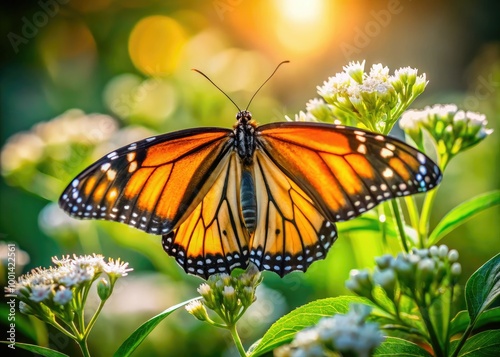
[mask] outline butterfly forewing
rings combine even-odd
[[[275,123],[262,126],[258,129],[258,148],[266,153],[268,157],[302,189],[308,194],[329,221],[344,221],[355,217],[385,200],[396,197],[426,191],[436,186],[442,177],[436,164],[419,151],[396,139],[348,127],[317,123],[297,123]]]
[[[88,218],[103,219],[122,222],[153,234],[166,234],[176,227],[195,207],[211,187],[222,167],[219,162],[232,151],[230,129],[200,129],[187,130],[146,139],[119,149],[103,157],[75,178],[64,191],[60,199],[60,206],[72,216],[79,218]]]

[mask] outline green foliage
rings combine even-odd
[[[181,308],[192,302],[201,299],[198,297],[183,302],[169,308],[145,322],[132,333],[121,345],[113,356],[122,357],[130,356],[132,353],[143,341],[154,329],[156,326],[172,313],[180,308]]]
[[[249,352],[249,356],[259,356],[293,340],[293,338],[297,332],[314,325],[323,317],[330,316],[341,313],[346,314],[351,303],[360,303],[371,304],[367,299],[356,297],[341,296],[341,297],[330,298],[317,300],[300,307],[294,310],[274,323],[264,335],[258,343],[250,348]]]
[[[63,353],[56,351],[52,349],[35,345],[24,343],[15,342],[15,347],[18,348],[35,353],[36,354],[46,357],[69,357],[69,356]],[[2,341],[0,343],[7,344],[8,344],[8,342]]]
[[[393,337],[387,337],[385,341],[374,352],[373,356],[380,357],[391,357],[395,356],[404,357],[415,357],[419,356],[424,357],[430,357],[431,355],[425,350],[421,347],[416,344],[411,342],[404,339]]]
[[[500,203],[500,191],[494,191],[479,195],[471,199],[464,202],[450,211],[438,224],[431,234],[428,241],[430,245],[435,244],[450,232],[458,227],[484,210]]]

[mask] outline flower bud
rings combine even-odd
[[[106,301],[109,297],[111,295],[112,289],[109,281],[104,278],[101,278],[99,282],[97,284],[97,289],[98,295],[102,301]]]
[[[201,321],[206,321],[209,319],[207,311],[205,307],[200,301],[201,300],[194,300],[185,306],[185,309],[192,315],[196,318]]]
[[[448,254],[448,258],[449,262],[453,263],[458,261],[459,257],[459,254],[457,250],[453,249],[451,250],[450,250]]]

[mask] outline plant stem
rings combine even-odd
[[[417,301],[417,305],[420,313],[429,333],[429,334],[431,341],[432,346],[436,357],[445,357],[441,347],[440,342],[435,331],[427,309],[424,307],[422,305],[419,301]]]
[[[421,217],[419,227],[418,234],[419,232],[420,239],[423,243],[424,247],[426,246],[427,240],[429,236],[429,230],[430,214],[437,192],[437,187],[435,189],[427,193],[424,200]]]
[[[84,337],[82,339],[77,341],[80,348],[84,357],[90,357],[90,353],[88,349],[87,343],[87,339],[88,338]]]
[[[393,214],[395,218],[401,241],[404,250],[407,254],[409,252],[409,248],[407,242],[402,215],[401,211],[400,211],[398,202],[395,200],[391,200],[391,205],[393,212]]]
[[[457,357],[461,349],[467,340],[467,339],[472,332],[473,328],[475,323],[471,322],[468,326],[466,330],[462,336],[461,337],[459,342],[452,355],[450,356],[453,357]]]
[[[82,328],[83,333],[83,337],[85,340],[88,336],[91,330],[97,319],[97,318],[101,311],[106,301],[107,300],[101,300],[101,301],[96,311],[89,322],[87,326]]]
[[[424,248],[424,243],[422,237],[420,236],[418,227],[419,223],[419,214],[415,198],[414,196],[405,196],[404,198],[410,221],[410,224],[417,234],[417,238],[419,246],[420,249]]]
[[[234,342],[237,348],[240,355],[240,356],[245,357],[247,356],[243,346],[240,338],[236,329],[236,325],[234,324],[232,325],[227,327],[230,332]]]

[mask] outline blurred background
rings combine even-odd
[[[38,266],[49,266],[52,255],[100,253],[130,262],[135,272],[120,280],[111,301],[106,306],[89,340],[93,356],[109,356],[138,325],[165,309],[194,296],[201,279],[187,275],[163,251],[159,238],[117,223],[70,220],[54,203],[70,180],[90,163],[117,147],[153,134],[200,126],[232,126],[237,110],[216,88],[190,68],[202,70],[242,107],[279,62],[290,60],[261,91],[250,108],[258,123],[279,122],[305,108],[306,101],[317,96],[316,87],[352,60],[367,60],[367,68],[379,62],[394,70],[408,65],[426,73],[429,83],[423,95],[412,106],[413,110],[437,103],[456,103],[460,108],[483,112],[495,132],[478,146],[452,160],[438,194],[433,225],[455,205],[478,194],[500,188],[500,22],[500,1],[423,1],[397,0],[356,1],[338,0],[212,0],[208,1],[112,0],[44,0],[1,3],[0,98],[2,165],[0,184],[0,241],[0,251],[4,263],[6,242],[16,242],[18,274]],[[382,254],[379,234],[343,232],[325,260],[314,264],[306,274],[292,273],[283,279],[266,272],[257,301],[240,325],[242,340],[247,348],[280,316],[313,299],[347,294],[344,284],[350,269],[373,266],[373,257]],[[229,334],[211,329],[180,310],[165,320],[137,351],[136,355],[215,356],[235,356]],[[500,251],[500,209],[491,208],[449,235],[443,242],[459,251],[464,272],[462,284],[476,268]],[[18,342],[43,343],[73,356],[77,352],[72,342],[50,330],[47,338],[42,325],[17,314]]]

